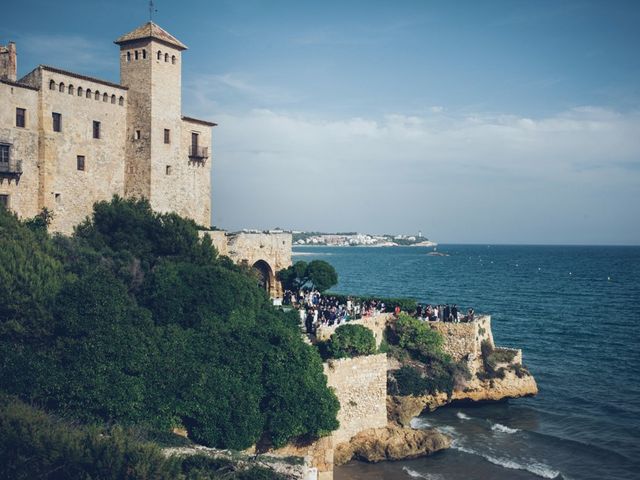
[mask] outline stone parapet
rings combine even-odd
[[[343,325],[348,324],[361,325],[369,329],[373,332],[376,342],[376,346],[379,347],[384,337],[384,333],[388,323],[393,316],[393,314],[387,313],[370,316],[366,316],[356,320],[352,320],[342,324]],[[316,332],[316,339],[323,341],[328,340],[335,331],[340,325],[334,325],[330,326],[326,325],[321,325]]]

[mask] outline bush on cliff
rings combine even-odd
[[[300,435],[317,436],[337,428],[338,401],[326,384],[316,349],[303,343],[294,318],[272,308],[266,295],[246,272],[217,255],[209,240],[198,238],[197,225],[176,215],[154,213],[145,200],[115,200],[96,204],[93,217],[80,225],[72,237],[51,237],[20,222],[14,215],[0,208],[0,390],[82,421],[148,425],[162,429],[185,425],[192,439],[210,446],[243,449],[266,437],[278,445]]]
[[[394,328],[386,334],[390,343],[400,348],[404,355],[396,355],[405,365],[399,370],[392,373],[392,381],[388,384],[390,394],[397,395],[423,395],[444,392],[451,396],[453,389],[462,385],[471,376],[465,363],[456,363],[443,350],[444,341],[442,335],[425,322],[402,313],[398,317]],[[408,353],[409,359],[405,358]]]
[[[38,478],[48,480],[73,480],[82,479],[105,480],[235,480],[261,479],[268,480],[284,480],[283,476],[274,473],[264,468],[239,469],[230,461],[199,455],[184,457],[165,457],[157,445],[138,439],[138,433],[118,427],[107,428],[85,427],[48,415],[42,411],[27,405],[15,399],[0,395],[0,478],[16,480],[30,480]]]
[[[327,345],[327,352],[331,358],[349,358],[364,355],[370,355],[376,353],[376,343],[375,338],[371,330],[361,325],[347,324],[338,327],[331,337]]]

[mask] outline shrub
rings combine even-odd
[[[443,357],[444,353],[442,347],[444,342],[441,334],[435,330],[431,328],[429,324],[401,312],[395,325],[398,345],[411,353],[418,359],[422,361],[429,361],[434,358],[438,359]]]
[[[0,390],[85,422],[145,426],[166,430],[178,425],[186,427],[192,439],[212,447],[244,449],[266,437],[278,445],[299,436],[317,437],[337,428],[338,401],[326,383],[317,351],[303,342],[294,315],[275,310],[247,272],[216,256],[210,241],[198,239],[197,225],[176,215],[152,213],[147,201],[116,199],[96,204],[93,217],[79,226],[73,237],[50,238],[40,226],[34,229],[0,208]]]
[[[352,357],[372,354],[376,352],[376,345],[375,338],[371,330],[361,325],[346,324],[338,327],[331,337],[328,346],[328,352],[332,358],[339,358]]]

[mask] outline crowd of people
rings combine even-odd
[[[314,333],[318,327],[340,325],[348,321],[362,318],[364,316],[373,316],[385,311],[386,306],[383,301],[374,300],[362,301],[356,300],[351,297],[344,298],[332,296],[325,296],[316,290],[306,289],[296,293],[288,290],[284,292],[283,304],[292,306],[299,311],[301,321],[305,324],[306,333]]]
[[[443,305],[426,305],[418,304],[415,314],[415,317],[423,320],[434,321],[453,322],[457,323],[462,322],[472,322],[476,316],[473,308],[469,308],[466,315],[460,312],[456,304],[451,305],[447,304]]]
[[[305,324],[305,329],[308,334],[313,334],[320,326],[335,326],[364,317],[375,316],[388,310],[388,306],[384,301],[375,299],[365,300],[349,297],[326,296],[313,289],[304,289],[297,292],[285,290],[282,304],[291,306],[299,311],[301,323]],[[459,311],[457,305],[444,305],[418,304],[415,312],[407,312],[424,321],[463,322],[470,322],[474,320],[475,314],[473,309],[469,308],[466,315]],[[400,306],[394,306],[392,310],[396,315],[400,313]]]

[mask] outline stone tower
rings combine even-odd
[[[120,83],[128,89],[127,147],[125,173],[125,196],[147,197],[154,209],[163,212],[173,211],[192,218],[205,226],[209,226],[210,210],[210,167],[208,147],[210,143],[210,124],[181,116],[181,53],[188,47],[154,23],[149,22],[114,41],[120,48]]]
[[[7,46],[0,45],[0,79],[16,82],[17,66],[17,56],[15,42],[10,42]]]

